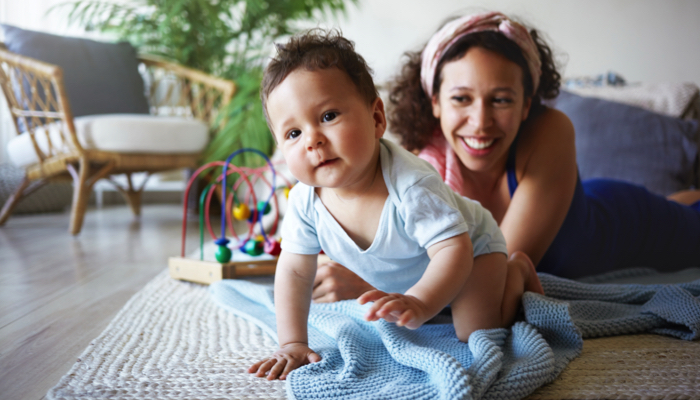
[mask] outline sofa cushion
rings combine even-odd
[[[149,113],[149,106],[145,96],[143,79],[138,71],[138,62],[135,49],[128,42],[108,43],[86,39],[60,36],[27,30],[3,24],[4,41],[9,51],[33,58],[62,67],[64,81],[72,112],[75,117],[89,115],[115,113]]]
[[[74,120],[78,140],[83,148],[106,151],[125,153],[189,154],[201,152],[208,142],[208,127],[203,121],[173,117],[163,117],[135,114],[109,114],[79,117]],[[8,152],[10,161],[15,165],[21,167],[33,164],[38,161],[29,133],[25,132],[8,141]],[[62,141],[58,123],[36,129],[35,136],[40,149],[45,153],[49,151],[49,144],[45,134],[47,128],[54,148],[61,146]]]
[[[695,182],[695,166],[698,159],[698,122],[684,120],[659,114],[637,107],[596,98],[584,97],[563,91],[553,103],[554,107],[566,113],[572,121],[576,134],[577,161],[581,178],[585,179],[602,177],[624,180],[647,187],[650,191],[663,195],[690,188]]]
[[[599,98],[635,106],[669,116],[683,118],[697,116],[698,110],[698,97],[700,93],[700,89],[695,83],[643,83],[631,85],[615,86],[597,86],[574,88],[568,88],[566,90],[582,96]]]

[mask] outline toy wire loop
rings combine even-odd
[[[231,252],[227,245],[230,241],[226,237],[226,226],[228,225],[232,235],[238,242],[239,250],[255,255],[247,249],[254,234],[255,223],[259,224],[261,235],[264,241],[265,251],[275,256],[274,249],[279,253],[279,243],[268,237],[263,224],[262,216],[266,214],[274,197],[276,217],[270,234],[274,234],[277,229],[279,214],[276,193],[277,174],[273,164],[268,156],[256,149],[248,148],[242,148],[229,155],[225,162],[218,161],[209,163],[198,168],[191,177],[185,189],[185,199],[188,199],[192,185],[197,177],[206,170],[216,167],[223,167],[223,173],[212,182],[207,185],[199,197],[199,234],[200,260],[203,260],[204,225],[219,247],[216,254],[217,261],[224,263],[231,259]],[[246,209],[251,200],[255,206],[253,211],[249,213],[251,217],[246,216],[249,222],[248,238],[240,240],[233,227],[234,214],[227,212],[233,209],[232,205],[237,202]],[[272,176],[271,182],[267,180],[261,168],[253,168],[239,167],[231,163],[233,158],[244,152],[250,152],[258,155],[265,160]],[[217,238],[212,229],[209,212],[211,202],[214,192],[214,188],[221,183],[222,196],[221,203],[221,236]],[[258,203],[254,186],[259,180],[270,188],[270,193],[265,202]],[[183,208],[183,217],[181,251],[181,256],[185,257],[187,206],[186,201]],[[249,187],[244,202],[236,192],[243,182]],[[227,176],[235,172],[239,177],[229,190],[227,182]],[[291,186],[290,182],[282,176],[287,188]],[[255,240],[255,247],[260,245],[259,240]]]
[[[269,167],[272,175],[271,185],[272,189],[270,194],[264,204],[261,211],[259,206],[254,212],[254,217],[258,220],[263,238],[266,242],[270,240],[266,236],[262,220],[263,211],[266,210],[269,205],[270,201],[274,195],[276,183],[276,173],[273,165],[270,159],[263,153],[257,149],[247,148],[242,148],[229,155],[225,162],[223,169],[222,196],[223,201],[221,203],[221,236],[217,241],[217,245],[220,242],[229,243],[225,236],[226,222],[226,206],[227,172],[229,164],[234,157],[244,152],[251,152],[260,155],[265,160]]]

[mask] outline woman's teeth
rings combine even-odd
[[[495,139],[483,140],[469,137],[467,138],[463,138],[463,140],[468,147],[478,150],[484,149],[489,147],[494,143]]]

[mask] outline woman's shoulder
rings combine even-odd
[[[551,154],[553,152],[563,152],[569,155],[575,155],[575,134],[573,124],[566,114],[556,109],[546,107],[532,118],[523,123],[519,134],[518,155],[517,159],[528,158],[534,156]]]
[[[565,139],[574,135],[574,127],[567,115],[560,111],[549,107],[544,107],[537,115],[532,118],[525,121],[522,126],[523,131],[520,133],[525,133],[525,136],[531,137],[537,140],[542,140],[543,138],[558,137]]]
[[[521,128],[516,155],[516,173],[519,183],[529,178],[550,180],[554,175],[558,176],[563,173],[567,176],[576,176],[576,157],[574,128],[569,118],[561,111],[545,107],[537,116],[526,121]]]

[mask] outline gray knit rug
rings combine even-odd
[[[276,350],[276,343],[257,326],[226,311],[213,303],[206,286],[173,280],[165,270],[151,281],[128,302],[100,336],[93,340],[68,373],[46,395],[50,399],[286,399],[285,382],[257,379],[246,372],[251,364]],[[629,335],[585,340],[581,356],[571,362],[556,380],[533,393],[528,399],[700,399],[700,341],[691,342],[654,335]]]
[[[583,350],[580,356],[572,361],[556,380],[540,388],[526,399],[531,400],[547,400],[570,399],[590,400],[599,399],[636,399],[643,400],[700,399],[700,342],[681,340],[664,336],[648,334],[605,337],[584,340]]]
[[[212,302],[206,286],[173,280],[166,269],[130,299],[108,326],[85,350],[71,369],[47,394],[47,399],[286,399],[284,382],[276,381],[270,382],[247,373],[248,366],[276,350],[277,344],[255,325],[224,310]]]

